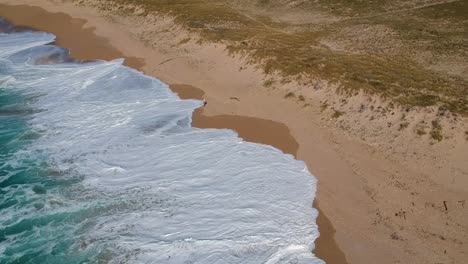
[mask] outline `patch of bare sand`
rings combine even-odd
[[[455,117],[445,119],[439,111],[421,111],[382,107],[386,103],[366,95],[357,95],[347,99],[345,104],[325,83],[318,82],[314,87],[304,87],[293,83],[285,85],[276,82],[269,90],[263,87],[266,77],[252,65],[246,65],[244,59],[229,56],[222,44],[198,43],[197,36],[185,31],[168,17],[160,16],[114,16],[110,13],[97,13],[96,10],[75,6],[70,3],[26,0],[1,0],[5,3],[38,5],[52,12],[65,12],[73,17],[86,20],[85,28],[95,27],[94,33],[109,40],[111,44],[128,57],[145,58],[144,71],[160,78],[168,83],[183,83],[202,88],[209,103],[203,111],[203,116],[235,115],[253,117],[283,123],[298,144],[297,157],[305,161],[319,181],[318,199],[323,214],[327,215],[335,234],[335,240],[350,263],[410,263],[463,263],[466,257],[468,206],[464,204],[468,198],[467,142],[464,134],[457,125],[451,123]],[[445,139],[438,143],[431,139],[431,131],[435,129],[432,121],[441,119]],[[304,100],[283,97],[289,91],[306,96]],[[426,133],[418,136],[410,132],[421,128]],[[328,263],[343,263],[344,257]],[[322,233],[326,230],[318,219]],[[336,110],[344,113],[336,116]],[[327,249],[336,250],[327,244]]]

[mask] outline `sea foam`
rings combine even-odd
[[[74,178],[66,189],[55,189],[44,194],[43,205],[21,210],[17,208],[4,209],[0,218],[0,252],[11,259],[21,256],[17,239],[26,237],[44,240],[41,260],[51,263],[70,255],[78,256],[87,263],[263,263],[324,263],[312,253],[318,233],[316,222],[317,212],[312,206],[316,188],[316,180],[308,171],[305,163],[270,146],[242,141],[234,131],[225,129],[200,129],[190,126],[193,110],[203,105],[199,100],[181,100],[165,83],[122,65],[123,60],[83,62],[70,60],[65,49],[48,44],[55,40],[55,36],[42,31],[0,33],[0,88],[19,94],[27,99],[27,107],[32,110],[26,124],[39,136],[15,155],[28,158],[39,157],[47,161],[47,166],[54,178]],[[23,222],[25,218],[30,219],[33,227],[27,229],[33,236],[7,231]],[[51,254],[59,254],[62,258],[51,258]],[[67,245],[60,251],[57,245]],[[66,239],[61,236],[62,232],[67,232]],[[57,237],[48,239],[43,236]]]

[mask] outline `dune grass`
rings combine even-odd
[[[389,56],[372,52],[357,53],[332,50],[320,44],[320,39],[335,34],[340,30],[355,25],[384,25],[395,30],[407,45],[406,49],[420,49],[441,56],[445,54],[468,56],[468,1],[456,1],[443,4],[424,6],[428,2],[420,1],[382,1],[342,0],[292,1],[268,0],[249,1],[245,0],[231,1],[223,0],[115,0],[124,7],[130,3],[144,6],[147,12],[157,12],[173,15],[178,23],[200,34],[205,41],[226,43],[230,52],[248,55],[251,62],[259,64],[267,74],[278,73],[286,80],[299,79],[306,84],[318,79],[338,83],[343,90],[352,93],[360,89],[377,94],[406,106],[427,106],[438,105],[455,113],[468,114],[468,78],[433,71],[404,54]],[[337,22],[293,25],[275,19],[274,12],[281,12],[287,9],[291,12],[295,10],[321,12],[338,17]],[[271,11],[268,16],[263,13],[265,9]],[[103,5],[110,1],[102,0]]]

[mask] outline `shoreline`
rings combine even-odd
[[[95,59],[110,60],[118,58],[124,58],[124,65],[144,72],[144,60],[133,57],[128,57],[112,46],[108,39],[95,35],[92,29],[83,28],[86,21],[73,18],[65,14],[57,13],[50,13],[40,8],[29,6],[13,6],[5,7],[0,2],[0,9],[4,10],[10,8],[10,17],[0,12],[0,16],[5,18],[16,25],[24,26],[39,30],[54,33],[57,38],[53,44],[69,49],[73,58],[83,60],[91,60]],[[203,107],[194,111],[192,118],[192,126],[199,128],[207,128],[230,129],[234,130],[246,141],[270,145],[296,157],[299,143],[291,136],[288,127],[281,123],[263,119],[233,115],[208,116],[203,114]],[[330,221],[321,211],[315,198],[313,207],[320,212],[316,222],[319,227],[320,236],[315,242],[314,254],[328,263],[347,263],[343,253],[339,248],[333,238],[334,229]],[[170,88],[182,99],[197,99],[201,100],[205,97],[203,90],[186,84],[169,84]],[[23,14],[23,19],[15,19],[14,15],[19,13]],[[42,18],[38,25],[38,17]],[[81,41],[73,41],[77,39]]]
[[[64,37],[56,42],[70,49],[73,57],[80,53],[85,59],[87,52],[94,51],[93,58],[112,59],[118,57],[130,58],[125,65],[134,67],[169,84],[175,89],[184,88],[173,84],[189,84],[179,95],[206,97],[208,106],[194,114],[194,121],[234,129],[246,119],[249,125],[239,132],[251,141],[270,144],[305,161],[311,172],[318,180],[318,188],[315,201],[320,204],[320,213],[317,222],[322,235],[317,241],[316,251],[324,256],[317,255],[330,263],[375,263],[375,259],[379,259],[380,263],[458,263],[467,258],[465,249],[468,239],[463,231],[467,229],[468,208],[458,202],[468,200],[468,165],[464,159],[468,153],[465,138],[456,138],[458,144],[452,145],[445,140],[437,144],[431,144],[426,140],[412,137],[409,130],[403,131],[399,137],[385,137],[380,134],[387,126],[384,118],[382,127],[354,136],[344,128],[355,120],[346,114],[336,122],[321,111],[322,101],[311,99],[307,107],[293,98],[284,97],[285,91],[297,90],[292,83],[268,89],[264,87],[266,77],[253,65],[248,64],[245,59],[228,55],[224,45],[217,43],[197,43],[197,38],[166,17],[135,17],[115,14],[73,4],[69,1],[0,0],[11,6],[7,8],[0,5],[0,16],[4,13],[18,21],[22,21]],[[278,130],[278,135],[257,139],[266,133],[251,134],[253,130],[248,126],[257,125],[257,120],[266,120],[265,126]],[[48,16],[26,14],[24,9],[16,14],[10,10],[20,10],[19,3],[34,6]],[[431,116],[416,112],[411,114],[424,121]],[[46,22],[56,15],[62,23]],[[322,242],[323,238],[334,241],[329,244]],[[329,252],[325,256],[325,249],[337,249]],[[446,201],[450,210],[443,210]],[[323,93],[326,88],[314,92]],[[353,131],[363,128],[356,126]],[[202,121],[212,117],[212,121]],[[34,7],[22,7],[30,10]]]

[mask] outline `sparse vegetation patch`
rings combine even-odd
[[[435,121],[432,121],[432,130],[430,131],[430,135],[432,139],[439,141],[439,142],[442,141],[443,137],[442,132],[442,128],[438,121],[437,120],[433,120]]]
[[[440,105],[455,113],[468,114],[468,77],[456,73],[463,72],[463,61],[468,61],[468,1],[442,1],[438,0],[414,1],[374,1],[320,0],[316,1],[266,0],[249,1],[245,0],[101,0],[101,8],[109,8],[109,2],[131,7],[143,6],[145,10],[141,15],[151,12],[173,15],[176,21],[191,31],[199,33],[203,41],[220,42],[226,44],[230,52],[249,56],[250,62],[259,64],[266,74],[278,73],[287,81],[295,79],[307,84],[307,80],[319,79],[340,84],[341,89],[352,94],[357,90],[378,94],[399,104],[420,107]],[[327,19],[318,20],[314,14],[320,14]],[[294,14],[301,14],[301,18],[294,19]]]
[[[333,115],[332,113],[332,118],[338,118],[345,114],[346,113],[341,111],[335,110],[334,111]]]

